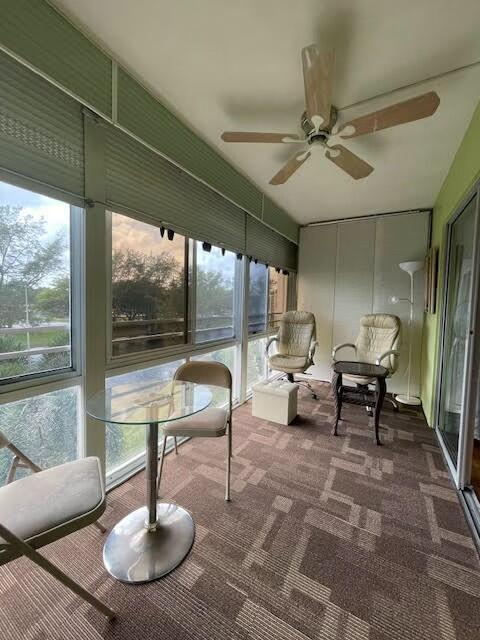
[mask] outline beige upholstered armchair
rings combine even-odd
[[[345,343],[335,346],[332,351],[333,362],[339,360],[337,353],[342,349],[349,347],[354,350],[356,361],[378,364],[388,369],[390,378],[398,368],[401,322],[397,316],[386,314],[367,314],[360,319],[360,331],[355,343]],[[367,387],[375,382],[375,380],[352,375],[344,375],[343,379],[355,384],[359,387]],[[394,410],[398,410],[398,406],[393,399],[385,397],[393,406]]]
[[[316,325],[313,313],[305,311],[287,311],[280,319],[278,334],[269,339],[266,346],[266,354],[268,359],[269,367],[274,370],[284,372],[290,382],[294,382],[294,373],[300,373],[304,374],[313,363],[316,344]],[[306,386],[312,394],[313,398],[317,397],[314,390],[307,381],[296,381],[296,383]],[[278,342],[277,353],[269,356],[269,348],[273,342]]]

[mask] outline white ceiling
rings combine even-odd
[[[136,76],[188,124],[300,223],[405,209],[432,206],[479,99],[480,65],[339,113],[340,122],[434,89],[442,100],[434,117],[343,143],[375,167],[375,171],[365,179],[356,182],[322,157],[311,158],[284,186],[272,186],[267,183],[293,152],[290,145],[248,144],[226,144],[219,138],[223,130],[238,130],[296,132],[303,107],[303,87],[300,52],[302,47],[315,42],[336,49],[334,104],[339,108],[480,59],[480,1],[472,0],[280,0],[55,0],[55,4],[76,24]]]

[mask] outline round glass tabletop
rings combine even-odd
[[[142,425],[169,422],[190,416],[207,408],[212,403],[212,392],[208,386],[191,382],[183,381],[155,382],[138,381],[122,384],[118,384],[94,395],[87,402],[86,410],[88,415],[103,422],[127,425]]]

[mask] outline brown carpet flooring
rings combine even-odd
[[[186,561],[167,577],[153,583],[131,587],[114,581],[104,570],[101,559],[102,537],[92,526],[44,550],[49,557],[119,613],[113,625],[24,558],[0,568],[0,638],[9,640],[82,639],[210,639],[299,640],[309,638],[342,640],[447,640],[480,638],[480,575],[478,559],[462,513],[447,475],[435,439],[420,414],[406,411],[396,415],[387,407],[382,416],[382,447],[375,447],[365,411],[361,407],[345,406],[338,439],[330,435],[333,407],[328,385],[319,385],[320,401],[315,401],[302,394],[299,410],[301,415],[289,428],[252,418],[250,403],[234,413],[233,501],[229,504],[223,501],[225,439],[197,440],[183,446],[178,457],[171,454],[166,458],[164,496],[190,509],[197,524],[196,542]],[[109,526],[144,502],[144,476],[143,472],[111,493],[103,522]]]

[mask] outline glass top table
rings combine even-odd
[[[121,581],[131,583],[147,582],[158,578],[172,571],[187,555],[194,541],[195,527],[192,517],[184,508],[174,504],[158,502],[159,477],[158,468],[158,440],[162,424],[192,416],[208,408],[212,401],[212,390],[206,385],[183,381],[155,382],[139,381],[116,385],[91,397],[87,402],[87,415],[102,422],[123,425],[133,425],[146,429],[146,467],[147,505],[132,512],[115,525],[105,543],[103,553],[104,564],[111,575]],[[162,466],[166,440],[164,439],[160,464]]]

